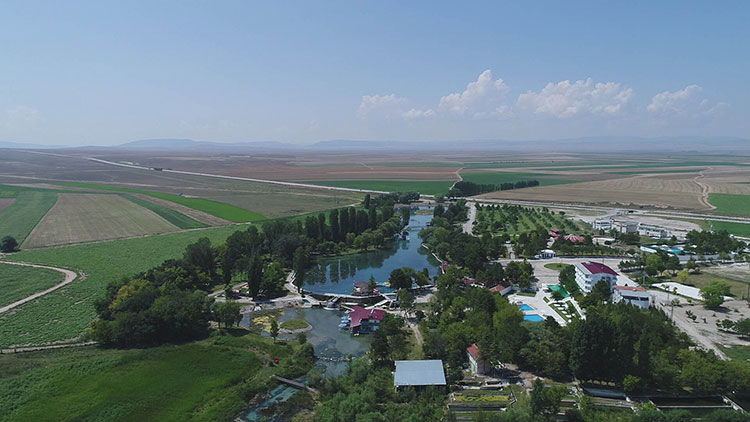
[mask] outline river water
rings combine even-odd
[[[432,214],[419,214],[413,209],[408,227],[409,233],[408,240],[398,240],[393,242],[386,248],[363,253],[352,254],[338,257],[319,258],[312,268],[307,271],[304,281],[306,292],[322,294],[330,293],[343,294],[351,294],[354,282],[362,281],[367,282],[372,275],[377,282],[383,283],[389,279],[390,272],[395,269],[407,266],[420,271],[427,268],[431,278],[437,274],[439,267],[439,262],[424,248],[418,234],[432,219]],[[390,291],[386,287],[380,291]]]

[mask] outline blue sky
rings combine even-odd
[[[745,1],[539,2],[336,1],[262,2],[247,1],[51,2],[22,1],[0,4],[0,140],[52,144],[115,144],[138,139],[163,137],[221,141],[279,141],[303,143],[332,139],[436,140],[483,139],[550,139],[585,136],[625,135],[646,136],[720,135],[750,137],[750,24],[750,3]]]

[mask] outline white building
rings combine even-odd
[[[670,236],[668,231],[662,227],[644,224],[640,223],[638,227],[638,232],[640,235],[647,236],[652,238],[659,239],[667,238]]]
[[[548,249],[543,249],[537,256],[538,258],[543,259],[550,259],[556,257],[556,254],[554,250]]]
[[[629,233],[637,233],[639,224],[638,222],[626,220],[627,221],[615,221],[613,224],[613,228],[619,232],[628,234]]]
[[[651,295],[643,287],[637,286],[639,287],[624,286],[616,285],[614,289],[612,296],[613,303],[617,303],[622,301],[646,309],[650,307],[651,303]]]
[[[588,261],[575,264],[575,280],[581,291],[586,294],[590,293],[595,285],[602,280],[608,283],[611,288],[616,285],[617,279],[617,273],[612,269],[606,265],[596,262]]]
[[[599,219],[595,219],[595,220],[592,225],[594,230],[603,230],[609,232],[612,228],[613,220],[610,218],[603,218]]]

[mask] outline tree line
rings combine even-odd
[[[539,186],[540,182],[537,180],[523,180],[523,181],[500,183],[502,184],[481,184],[468,181],[458,181],[453,185],[446,195],[448,197],[462,197],[473,196],[500,190],[508,190]]]

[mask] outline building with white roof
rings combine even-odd
[[[616,285],[613,290],[612,299],[613,303],[625,302],[645,309],[649,308],[651,304],[651,295],[647,292],[645,288],[639,286],[635,287],[631,286],[624,286]]]

